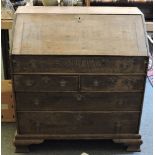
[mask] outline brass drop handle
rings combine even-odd
[[[118,101],[116,102],[118,105],[122,105],[123,103],[123,101]]]
[[[48,84],[50,80],[51,79],[47,76],[46,76],[42,78],[44,82],[44,83]]]
[[[102,65],[106,64],[105,63],[105,60],[103,58],[101,61]]]
[[[66,81],[65,80],[61,80],[60,83],[60,84],[61,87],[65,87],[66,85]]]
[[[26,86],[30,87],[31,85],[32,87],[33,83],[31,80],[27,80],[26,82]]]
[[[29,63],[32,68],[36,68],[37,67],[35,62],[34,61],[30,61],[30,63]]]
[[[18,62],[15,60],[12,61],[14,65],[15,64]]]
[[[82,99],[82,95],[81,94],[77,94],[76,97],[77,101],[81,101]]]
[[[99,86],[99,82],[96,80],[95,79],[93,83],[95,87],[96,85],[96,87]]]
[[[116,124],[116,133],[120,133],[121,128],[121,124],[122,123],[118,122]]]
[[[35,105],[39,105],[39,100],[37,99],[35,99],[34,102]]]
[[[18,64],[16,60],[11,61],[13,62],[13,66],[14,65],[17,67],[19,67],[19,62]]]

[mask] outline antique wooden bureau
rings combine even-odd
[[[37,144],[41,143],[45,140],[84,139],[110,139],[117,143],[124,143],[127,147],[127,151],[140,151],[140,146],[142,142],[139,132],[140,122],[142,111],[142,107],[148,58],[147,53],[148,46],[145,33],[143,14],[136,8],[120,8],[98,7],[21,7],[17,10],[14,28],[14,35],[11,58],[12,68],[12,75],[14,94],[16,105],[17,129],[14,142],[16,148],[16,152],[27,152],[29,144]]]

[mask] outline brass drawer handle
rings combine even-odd
[[[116,133],[120,133],[121,129],[121,122],[117,122],[116,125]]]
[[[82,99],[82,95],[81,94],[77,94],[76,97],[77,101],[81,101]]]
[[[117,105],[121,105],[119,106],[123,105],[123,102],[122,101],[116,101]]]
[[[99,82],[96,80],[94,80],[93,84],[95,87],[99,86]]]
[[[16,62],[18,61],[14,60],[12,61],[14,66],[19,67],[20,64]]]
[[[15,64],[16,66],[17,62],[16,60],[11,61],[14,63],[12,64]]]
[[[27,80],[26,82],[26,86],[30,87],[31,85],[32,87],[33,83],[31,80]]]
[[[35,99],[34,102],[35,105],[39,105],[39,100],[37,99]]]
[[[105,65],[105,60],[103,58],[101,61],[102,65]]]
[[[48,84],[50,80],[51,79],[47,76],[46,76],[41,79],[45,82],[44,83]]]
[[[29,63],[29,65],[33,68],[37,68],[36,64],[32,59]]]
[[[60,84],[61,87],[65,87],[66,85],[66,81],[65,80],[61,80],[60,83]]]

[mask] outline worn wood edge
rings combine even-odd
[[[52,72],[54,73],[48,72],[35,72],[37,73],[33,72],[13,72],[12,75],[62,75],[64,76],[73,75],[71,76],[76,75],[92,75],[92,76],[96,75],[99,76],[97,75],[110,76],[144,76],[147,74],[142,72],[140,73],[141,72],[137,73],[131,73],[133,72],[129,73],[107,73],[109,72],[105,73],[98,72],[90,73],[87,72],[83,73],[76,73],[78,72],[69,73],[65,72],[67,73],[59,73],[61,72],[56,73]]]
[[[96,92],[103,93],[142,93],[145,91],[143,90],[129,91],[104,91],[90,90],[92,91],[85,90],[81,90],[80,92],[83,93],[88,92],[92,93],[91,92],[93,93],[94,92],[98,93]],[[22,90],[18,91],[20,90],[16,90],[13,92],[20,93],[25,93],[23,92],[28,93],[38,93],[36,92],[41,93],[54,93],[52,92],[59,93],[64,92],[68,93],[66,92],[71,93],[78,93],[79,91],[77,90],[73,91],[69,90],[70,91],[53,91],[55,90],[51,91],[36,91],[38,90],[34,91],[26,91]]]
[[[120,143],[131,144],[142,144],[142,140],[140,139],[114,139],[112,140],[116,143]]]
[[[64,53],[59,54],[61,53],[52,53],[50,54],[45,51],[45,52],[41,54],[37,53],[37,54],[32,53],[34,54],[30,53],[28,54],[15,51],[16,50],[12,50],[12,55],[17,56],[92,56],[92,54],[80,53],[77,54],[79,55],[71,53],[67,53],[63,54]],[[148,54],[143,52],[144,53],[138,53],[140,54],[134,53],[136,54],[130,54],[130,52],[128,52],[128,54],[121,55],[119,54],[110,53],[106,54],[107,53],[102,54],[98,55],[100,54],[95,54],[94,52],[94,56],[114,56],[118,57],[116,56],[127,57],[131,57],[129,56],[138,57],[148,57]]]
[[[13,143],[15,146],[18,145],[26,145],[35,144],[39,144],[44,142],[44,139],[17,139],[15,138]]]
[[[56,135],[46,134],[40,134],[36,135],[32,134],[16,134],[15,138],[16,140],[29,139],[27,140],[39,139],[40,141],[44,139],[51,140],[78,140],[83,139],[87,140],[96,139],[97,140],[101,139],[99,140],[106,139],[113,139],[117,141],[117,139],[140,139],[141,137],[141,135],[137,134],[65,134],[59,135],[61,134]]]
[[[61,112],[65,113],[69,113],[72,112],[70,113],[74,112],[77,113],[75,112],[80,113],[140,113],[140,111],[134,110],[136,111],[132,110],[127,110],[129,111],[125,110],[120,110],[122,111],[115,110],[101,111],[98,110],[92,111],[89,110],[89,111],[84,110],[86,111],[82,110],[84,111],[81,111],[77,110],[79,111],[75,110],[69,111],[70,110],[66,111],[62,110],[64,111],[52,110],[54,111],[48,110],[38,110],[40,111],[33,110],[29,111],[31,110],[16,110],[17,113],[34,112],[35,113],[39,112],[42,113],[51,113],[49,112],[56,113],[61,113]]]
[[[71,7],[73,6],[64,7],[60,6],[62,7],[54,6],[50,7],[42,6],[22,6],[18,8],[15,14],[18,15],[16,14],[28,13],[26,14],[37,13],[43,13],[63,14],[61,13],[66,14],[122,14],[129,15],[127,14],[136,15],[142,15],[142,12],[136,7],[79,7]]]

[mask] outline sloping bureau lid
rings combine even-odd
[[[16,13],[14,28],[14,36],[12,50],[12,54],[19,55],[112,55],[135,56],[147,56],[147,47],[146,34],[144,26],[144,19],[142,14],[137,8],[119,7],[19,7]]]

